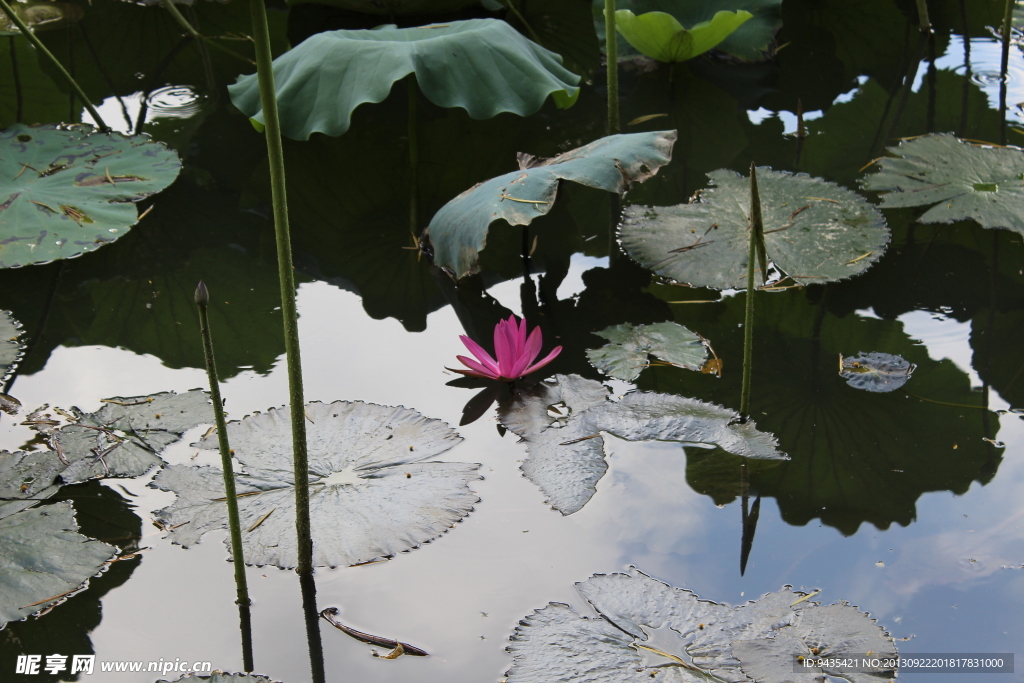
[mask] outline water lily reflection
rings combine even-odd
[[[459,335],[462,341],[477,360],[463,356],[457,356],[458,360],[470,370],[452,369],[450,370],[471,377],[509,381],[520,378],[546,365],[556,358],[562,350],[561,346],[556,347],[543,359],[534,363],[541,350],[543,341],[541,329],[537,327],[528,335],[526,319],[519,321],[512,315],[506,320],[502,320],[496,325],[494,333],[494,344],[496,360],[481,346],[465,335]]]

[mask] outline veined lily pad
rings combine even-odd
[[[116,547],[79,535],[71,501],[64,501],[49,506],[20,512],[0,520],[0,629],[8,622],[22,619],[59,601],[88,582],[117,552]]]
[[[539,159],[520,154],[520,169],[480,183],[451,200],[434,215],[426,231],[433,246],[435,264],[453,271],[459,277],[479,271],[478,252],[485,247],[489,225],[500,218],[510,225],[528,225],[534,218],[548,213],[554,204],[560,180],[570,180],[587,186],[621,194],[633,183],[642,182],[657,173],[661,166],[669,162],[676,137],[675,130],[609,136],[549,159]]]
[[[907,140],[888,150],[897,156],[878,160],[879,170],[863,179],[863,189],[881,192],[881,208],[935,205],[919,218],[920,223],[951,222],[970,219],[987,228],[1005,228],[1024,235],[1024,150],[1013,147],[995,147],[962,141],[950,134],[936,134]]]
[[[693,370],[701,370],[709,353],[701,337],[683,326],[673,322],[663,322],[649,325],[634,326],[628,323],[613,326],[594,333],[612,342],[600,348],[587,350],[587,357],[596,368],[611,377],[626,381],[634,380],[648,364],[648,354],[668,363]]]
[[[844,378],[850,386],[867,391],[882,393],[893,391],[903,386],[909,379],[916,366],[897,355],[875,352],[865,354],[861,353],[854,357],[840,357],[840,376]]]
[[[552,603],[522,620],[510,639],[514,666],[508,671],[507,683],[548,683],[578,681],[583,671],[592,683],[642,683],[653,679],[687,683],[701,683],[711,680],[736,682],[754,680],[775,683],[798,680],[823,680],[823,674],[839,676],[854,683],[872,683],[893,672],[879,669],[856,673],[808,667],[806,674],[793,672],[796,656],[837,658],[870,652],[881,660],[898,655],[893,639],[869,615],[844,602],[826,606],[805,600],[808,595],[785,588],[735,608],[700,599],[689,591],[667,585],[631,568],[628,573],[596,575],[576,586],[600,617],[580,616],[566,604]]]
[[[313,543],[313,561],[316,566],[350,565],[388,557],[412,549],[446,532],[453,524],[468,515],[479,498],[469,489],[469,482],[480,479],[477,464],[427,461],[462,441],[448,425],[405,408],[341,401],[306,404],[309,468],[308,480]],[[236,476],[245,560],[251,564],[294,568],[297,559],[290,421],[287,409],[272,409],[228,424],[230,442],[240,466]],[[186,547],[198,542],[205,532],[228,527],[221,470],[210,467],[171,466],[159,472],[152,486],[179,494],[174,504],[155,513],[170,528],[170,539]],[[202,448],[217,448],[215,434],[197,445]]]
[[[413,73],[427,99],[441,107],[463,107],[472,118],[485,119],[507,111],[523,116],[536,113],[551,94],[559,105],[570,106],[578,95],[580,77],[561,66],[561,57],[528,40],[503,21],[488,19],[476,19],[414,28],[396,28],[391,25],[372,30],[339,30],[315,34],[274,61],[274,73],[283,135],[295,139],[306,139],[315,131],[338,136],[348,131],[353,110],[361,104],[384,101],[395,82]],[[256,75],[246,75],[228,88],[233,102],[244,114],[262,124],[264,120]]]
[[[55,452],[50,450],[18,452],[0,451],[0,520],[37,504],[39,500],[51,497],[59,490],[61,484],[57,479],[57,473],[64,468]]]
[[[79,20],[83,16],[84,12],[80,5],[63,2],[52,2],[44,0],[32,2],[16,2],[10,3],[18,17],[35,32],[62,27]],[[0,36],[21,36],[20,30],[4,12],[0,12]]]
[[[25,346],[19,339],[22,331],[20,323],[7,311],[0,310],[0,389],[14,370],[23,352]]]
[[[759,168],[757,172],[762,209],[767,255],[776,267],[795,281],[805,284],[845,279],[864,272],[883,254],[890,236],[881,213],[857,194],[825,180]],[[680,282],[721,289],[746,287],[750,198],[749,179],[724,168],[708,174],[714,187],[702,191],[693,202],[670,207],[628,206],[620,230],[621,245],[632,258],[659,275]]]
[[[754,15],[745,11],[719,11],[710,20],[697,23],[687,30],[670,14],[662,12],[650,12],[637,16],[628,10],[618,10],[616,14],[616,28],[632,46],[648,57],[664,62],[684,62],[715,47]]]
[[[99,133],[80,126],[65,128],[50,125],[34,128],[18,124],[0,132],[0,268],[16,267],[78,256],[120,238],[139,218],[133,202],[166,188],[177,177],[181,164],[175,152],[143,135],[125,136],[115,133]]]
[[[596,492],[596,485],[607,469],[602,431],[629,441],[670,441],[715,444],[724,451],[749,458],[786,460],[788,456],[777,450],[774,436],[757,430],[753,421],[737,425],[738,414],[723,407],[680,396],[641,392],[629,394],[618,402],[607,402],[607,389],[598,382],[573,375],[556,375],[553,382],[543,382],[498,410],[502,423],[527,443],[528,455],[521,467],[525,475],[543,491],[551,505],[565,515],[578,512]]]

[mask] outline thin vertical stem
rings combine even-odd
[[[916,1],[919,17],[919,28],[921,32],[928,34],[932,34],[932,27],[930,22],[926,0],[918,0]]]
[[[620,128],[619,115],[617,41],[616,20],[615,16],[616,0],[605,0],[606,47],[607,65],[608,123],[608,134],[617,134]]]
[[[313,572],[308,486],[305,485],[309,478],[303,391],[294,279],[287,206],[283,150],[277,104],[268,27],[264,0],[250,0],[257,64],[257,69],[268,149],[282,307],[285,345],[289,380],[290,416],[293,441],[293,462],[296,502],[296,526],[298,546],[297,573],[304,574]]]
[[[758,258],[758,236],[763,230],[763,224],[756,175],[756,169],[751,162],[750,188],[751,192],[750,231],[748,253],[748,262],[744,327],[744,341],[742,379],[740,410],[741,420],[745,423],[749,416],[749,404],[751,387],[752,361],[753,327],[755,276],[755,262]]]
[[[71,75],[22,20],[5,0],[0,0],[0,7],[9,17],[19,30],[40,53],[45,55],[52,63],[69,85],[75,94],[79,97],[99,128],[105,132],[110,130],[84,92]]]
[[[1000,113],[1000,144],[1006,145],[1007,141],[1006,132],[1006,113],[1008,66],[1009,53],[1012,30],[1012,11],[1016,0],[1006,0],[1002,28],[1002,45],[1000,79],[999,109]]]
[[[200,281],[195,293],[195,300],[199,310],[200,327],[205,361],[216,423],[225,489],[238,605],[250,605],[251,601],[248,594],[235,482],[233,473],[232,456],[228,439],[226,422],[223,408],[208,316],[209,294],[204,282]]]

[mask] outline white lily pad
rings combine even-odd
[[[762,209],[767,257],[782,273],[803,284],[841,280],[865,272],[884,252],[890,236],[882,214],[861,196],[838,185],[816,178],[757,168],[757,177]],[[621,247],[637,262],[661,276],[694,285],[720,289],[745,288],[749,239],[750,179],[723,168],[708,174],[713,186],[700,192],[692,202],[669,207],[628,206],[624,211],[620,232]]]
[[[20,340],[22,331],[21,324],[15,319],[9,311],[0,310],[0,387],[1,389],[16,367],[23,353],[25,346]]]
[[[52,125],[31,127],[18,124],[0,132],[0,268],[16,267],[78,256],[118,239],[139,219],[134,202],[167,188],[177,177],[181,164],[175,152],[144,135],[126,136],[116,133],[99,133],[86,126],[60,127]]]
[[[668,363],[692,370],[701,370],[708,356],[707,348],[700,336],[675,322],[662,322],[649,325],[636,325],[624,323],[593,333],[606,339],[611,343],[597,349],[587,350],[587,356],[592,365],[608,376],[625,381],[633,381],[648,364],[648,355]]]
[[[549,159],[539,159],[520,153],[520,169],[479,183],[448,202],[435,214],[426,230],[433,248],[435,265],[452,270],[458,278],[479,271],[478,253],[485,247],[489,226],[500,218],[510,225],[527,225],[534,219],[549,212],[554,204],[560,181],[569,180],[586,186],[621,194],[633,183],[643,182],[671,160],[672,148],[677,137],[676,130],[608,136]]]
[[[879,170],[865,177],[863,189],[880,192],[881,207],[886,208],[934,205],[917,220],[924,223],[947,223],[963,220],[973,220],[986,228],[1005,228],[1024,235],[1024,150],[1014,147],[996,147],[963,141],[950,134],[933,134],[907,140],[888,150],[896,156],[883,158],[878,161]]]
[[[509,641],[513,662],[506,683],[553,683],[585,680],[609,683],[658,680],[694,683],[714,680],[735,683],[753,680],[770,682],[823,680],[820,668],[797,674],[793,669],[797,655],[839,658],[870,652],[881,660],[898,654],[893,639],[866,614],[846,603],[824,606],[804,599],[808,595],[785,588],[735,608],[700,599],[689,591],[667,585],[631,568],[628,573],[596,575],[576,586],[601,618],[582,617],[565,604],[552,603],[522,620]],[[826,671],[855,683],[875,683],[889,671],[875,670],[859,673]]]
[[[86,585],[89,578],[99,572],[107,561],[117,554],[116,547],[80,535],[74,517],[74,510],[70,501],[63,501],[52,505],[23,511],[0,520],[0,629],[9,622],[22,619],[64,599],[67,595]]]
[[[528,455],[521,466],[524,475],[544,492],[548,503],[565,515],[573,514],[582,508],[596,492],[596,485],[607,469],[603,431],[632,442],[654,440],[714,444],[726,452],[751,458],[784,460],[788,457],[777,449],[777,441],[772,435],[758,431],[753,421],[739,425],[737,412],[716,405],[674,395],[640,392],[633,393],[616,402],[606,401],[608,392],[600,383],[573,375],[556,375],[552,380],[519,394],[514,401],[499,408],[499,420],[526,443]]]
[[[341,401],[307,404],[308,479],[314,565],[335,567],[388,558],[438,537],[471,512],[478,498],[468,484],[479,479],[478,464],[429,461],[459,443],[462,439],[444,423],[405,408]],[[273,409],[228,424],[229,439],[237,460],[236,481],[245,560],[253,564],[294,568],[297,558],[290,420],[288,409]],[[155,513],[160,521],[172,528],[168,537],[182,546],[194,545],[208,531],[228,527],[221,470],[210,467],[171,466],[159,472],[152,486],[179,494],[174,504]],[[198,444],[199,448],[216,449],[215,434]]]
[[[853,357],[841,357],[840,376],[844,378],[850,386],[867,391],[883,393],[893,391],[903,386],[910,378],[916,366],[898,355],[876,352],[861,353]]]

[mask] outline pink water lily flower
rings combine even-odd
[[[527,324],[525,319],[519,322],[513,314],[508,320],[501,320],[496,326],[494,332],[494,345],[497,361],[482,347],[467,336],[460,335],[461,340],[471,353],[475,356],[476,360],[463,356],[457,356],[458,360],[470,370],[451,369],[455,372],[473,377],[510,381],[524,376],[548,364],[558,356],[562,349],[560,345],[538,362],[534,363],[542,348],[542,331],[538,326],[527,336]]]

